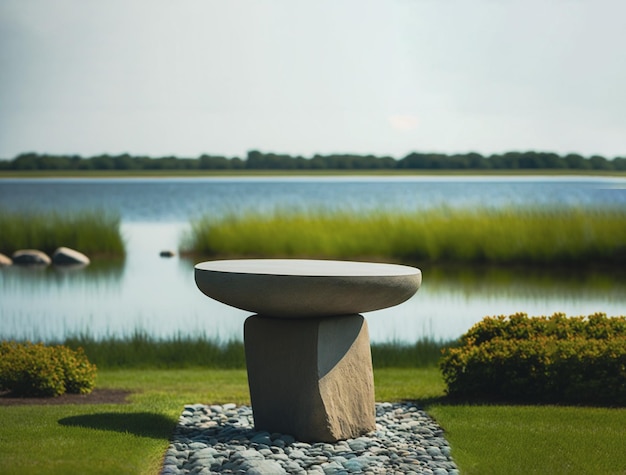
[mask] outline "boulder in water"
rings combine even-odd
[[[38,250],[30,249],[26,249],[22,250],[19,250],[13,253],[12,258],[14,264],[19,265],[49,265],[51,261],[50,257],[43,252]]]
[[[12,266],[12,259],[5,255],[0,253],[0,267]]]
[[[77,264],[86,265],[90,263],[90,260],[87,256],[80,252],[66,247],[59,247],[54,253],[52,257],[52,262],[56,265],[75,265]]]

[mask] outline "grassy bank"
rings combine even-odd
[[[73,349],[80,347],[84,349],[90,361],[94,363],[100,368],[112,369],[131,368],[181,368],[200,367],[216,369],[245,369],[245,356],[243,342],[238,340],[222,343],[207,337],[178,336],[165,339],[157,339],[144,332],[138,331],[127,337],[109,337],[98,339],[85,335],[70,337],[61,343]],[[424,338],[412,344],[394,343],[375,343],[371,345],[373,363],[376,368],[398,367],[409,368],[429,367],[436,365],[446,344],[428,338]]]
[[[249,214],[231,215],[217,220],[207,216],[194,221],[181,246],[185,252],[211,256],[291,257],[337,258],[342,259],[389,259],[408,262],[429,262],[542,265],[558,265],[605,264],[622,266],[626,260],[626,209],[546,209],[542,208],[522,209],[457,209],[439,208],[430,210],[411,212],[386,212],[354,213],[347,211],[321,211],[301,212],[277,211],[271,215]]]
[[[120,228],[120,218],[117,214],[98,210],[69,213],[36,211],[20,213],[0,209],[0,252],[9,255],[19,249],[38,249],[49,254],[59,247],[64,246],[76,249],[90,256],[119,256],[124,254],[124,243]]]
[[[128,404],[118,405],[0,406],[0,473],[11,474],[157,474],[171,434],[184,405],[191,403],[249,403],[245,370],[219,370],[197,369],[169,370],[100,370],[97,387],[105,389],[123,389],[132,391]],[[381,401],[416,400],[444,429],[452,448],[452,454],[463,474],[516,474],[539,473],[564,474],[576,473],[597,474],[624,473],[626,469],[626,453],[623,449],[626,423],[626,409],[545,406],[459,405],[445,401],[443,382],[437,368],[415,369],[375,369],[376,400]]]

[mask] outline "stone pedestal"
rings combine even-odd
[[[299,440],[333,442],[362,435],[375,429],[375,406],[373,373],[367,323],[361,315],[354,315],[301,319],[283,319],[263,317],[257,315],[247,318],[244,327],[244,337],[250,393],[256,429],[290,434]]]
[[[421,284],[421,270],[412,267],[393,264],[299,259],[245,259],[209,261],[195,265],[195,278],[197,286],[205,295],[231,306],[257,314],[247,319],[243,328],[249,384],[256,429],[289,434],[302,441],[329,442],[360,436],[375,429],[375,404],[373,375],[367,323],[360,314],[398,305],[413,296]]]

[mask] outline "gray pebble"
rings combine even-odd
[[[249,467],[245,473],[248,475],[278,475],[287,474],[287,472],[277,463],[271,460],[263,460],[259,461],[256,461]]]
[[[459,471],[450,454],[450,448],[441,429],[427,414],[411,403],[376,403],[376,430],[364,436],[335,443],[308,443],[297,441],[290,435],[255,431],[251,407],[232,404],[206,406],[201,404],[186,405],[182,412],[174,435],[165,455],[161,475],[176,475],[189,473],[205,475],[235,473],[254,475],[266,475],[295,474],[301,475],[402,474],[458,475]]]

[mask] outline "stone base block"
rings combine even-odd
[[[249,386],[256,429],[289,434],[302,441],[331,442],[360,436],[375,429],[375,404],[372,362],[367,323],[361,315],[354,315],[304,319],[282,319],[263,317],[257,315],[247,318],[244,327],[244,337]]]

